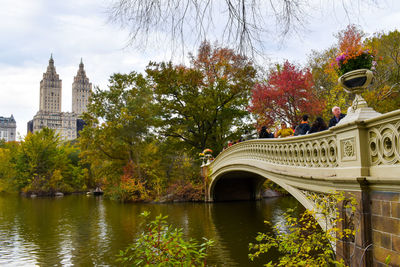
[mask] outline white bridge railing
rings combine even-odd
[[[300,136],[274,139],[255,139],[236,144],[223,151],[208,165],[211,179],[224,167],[243,164],[255,166],[257,168],[267,168],[272,172],[285,173],[289,176],[309,178],[351,180],[360,177],[367,177],[371,183],[382,184],[389,183],[400,184],[400,109],[374,118],[346,123],[318,133]]]

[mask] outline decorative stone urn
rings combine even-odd
[[[360,92],[360,93],[368,86],[372,83],[374,77],[372,71],[367,69],[358,69],[346,73],[339,77],[339,82],[347,91],[354,92]]]
[[[340,85],[344,88],[347,93],[351,93],[355,94],[355,98],[353,101],[352,106],[348,109],[346,117],[340,121],[337,125],[342,125],[350,122],[363,120],[377,116],[382,114],[377,112],[368,106],[366,102],[361,95],[365,90],[373,81],[374,77],[372,71],[367,69],[358,69],[346,73],[339,77],[338,81]]]
[[[343,86],[346,92],[356,94],[355,98],[353,102],[352,108],[355,110],[360,107],[366,107],[368,106],[365,100],[361,97],[361,93],[372,83],[374,77],[372,71],[365,69],[360,69],[348,72],[339,77],[338,81],[341,86]]]

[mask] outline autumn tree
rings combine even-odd
[[[153,63],[149,65],[146,71],[155,89],[155,95],[162,119],[160,134],[166,137],[176,138],[190,151],[195,153],[209,147],[215,151],[220,151],[224,143],[229,139],[239,137],[248,116],[246,109],[249,99],[251,89],[254,85],[256,71],[251,62],[246,58],[237,54],[231,49],[212,46],[205,41],[199,48],[197,56],[190,55],[190,67],[180,65],[176,66],[171,63]]]
[[[349,94],[345,92],[338,82],[338,74],[330,68],[331,59],[334,58],[338,51],[337,47],[333,46],[320,52],[318,51],[312,51],[309,56],[308,60],[307,67],[311,71],[313,79],[315,91],[318,99],[323,99],[325,103],[325,106],[320,115],[327,122],[332,116],[331,109],[335,106],[339,106],[344,112],[351,104],[351,100]]]
[[[268,77],[265,83],[257,83],[252,92],[251,104],[248,109],[256,116],[258,125],[272,126],[276,121],[283,121],[296,126],[301,120],[302,114],[308,114],[312,116],[319,115],[324,107],[325,102],[318,98],[315,90],[310,70],[306,69],[301,69],[295,65],[287,61],[282,65],[277,65],[276,69],[271,69]]]
[[[354,55],[358,53],[363,47],[363,38],[365,37],[365,33],[357,26],[353,24],[350,24],[343,30],[338,33],[336,37],[337,37],[338,41],[338,50],[342,52],[345,52],[350,55]]]
[[[338,82],[339,75],[335,68],[337,66],[336,57],[341,51],[349,55],[355,55],[361,51],[365,45],[363,42],[365,35],[361,28],[355,25],[351,24],[336,34],[336,43],[324,50],[320,51],[313,51],[310,53],[307,66],[311,71],[314,83],[315,91],[319,99],[323,99],[326,103],[325,107],[320,115],[326,120],[332,116],[331,111],[332,107],[339,106],[344,113],[351,104],[353,96],[352,96],[345,92]]]
[[[150,63],[145,74],[114,74],[110,79],[109,91],[97,89],[92,96],[84,119],[88,124],[81,133],[80,144],[84,162],[90,163],[90,171],[98,185],[102,185],[106,193],[114,199],[135,201],[159,197],[168,186],[176,182],[175,189],[184,194],[189,191],[193,198],[198,199],[199,191],[196,186],[201,182],[198,173],[199,161],[197,157],[198,152],[209,146],[216,151],[221,150],[224,142],[229,138],[238,138],[248,113],[245,108],[248,102],[256,71],[250,61],[229,49],[213,47],[207,43],[201,45],[198,56],[191,56],[191,67],[175,66],[171,63]]]
[[[337,34],[337,43],[331,47],[322,51],[313,51],[310,56],[308,62],[308,67],[311,71],[313,75],[313,79],[317,92],[318,96],[323,98],[326,102],[326,107],[323,113],[326,120],[331,114],[331,108],[338,105],[344,112],[351,104],[351,100],[354,96],[347,94],[337,82],[338,74],[332,67],[335,62],[335,58],[339,51],[355,54],[364,48],[372,50],[376,55],[374,59],[377,63],[373,70],[375,79],[373,83],[363,95],[369,106],[382,113],[388,112],[397,109],[400,103],[400,34],[397,30],[386,33],[376,33],[370,38],[365,39],[365,34],[362,29],[354,25],[350,25]]]
[[[374,36],[366,40],[365,39],[365,44],[375,50],[378,56],[378,63],[374,72],[375,80],[369,91],[364,94],[365,98],[369,105],[379,112],[385,113],[399,108],[400,104],[400,32],[397,30],[386,33],[381,32],[374,34]]]

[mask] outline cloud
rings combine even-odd
[[[71,111],[72,81],[77,72],[80,59],[83,58],[87,75],[92,83],[99,86],[103,89],[107,87],[108,79],[112,73],[119,72],[142,71],[149,61],[135,53],[123,49],[127,36],[127,32],[122,31],[107,23],[103,5],[95,1],[81,1],[72,4],[68,1],[7,1],[3,3],[0,12],[3,22],[0,26],[0,35],[5,36],[0,43],[0,116],[9,116],[13,114],[17,122],[17,131],[22,135],[26,135],[26,123],[33,118],[39,108],[40,80],[47,67],[50,54],[53,53],[57,72],[62,80],[63,90],[62,111]]]
[[[34,116],[33,112],[39,105],[39,83],[42,74],[38,65],[29,65],[18,67],[13,67],[0,65],[0,73],[1,71],[0,80],[0,112],[1,116],[9,117],[12,113],[17,122],[17,132],[23,135],[26,133],[26,122]]]
[[[0,116],[9,116],[13,114],[17,122],[17,131],[25,136],[27,121],[33,118],[39,108],[39,84],[48,64],[49,56],[53,53],[56,69],[63,82],[63,90],[62,111],[71,111],[72,81],[77,72],[80,59],[83,58],[87,75],[92,83],[106,89],[110,75],[117,72],[127,73],[133,71],[142,72],[150,61],[164,61],[173,59],[175,63],[187,62],[187,57],[183,56],[179,46],[174,54],[170,50],[174,43],[166,33],[156,32],[151,35],[145,51],[132,47],[125,48],[130,34],[116,25],[109,24],[105,8],[110,1],[91,0],[69,1],[39,0],[2,0],[0,32],[1,36],[0,43]],[[344,28],[349,20],[334,0],[331,5],[312,0],[311,8],[307,10],[309,18],[308,29],[297,36],[290,36],[284,45],[280,45],[278,36],[264,35],[265,53],[273,61],[282,62],[283,58],[303,64],[312,49],[323,50],[335,42],[333,34]],[[361,24],[365,31],[371,33],[382,30],[393,30],[400,22],[400,2],[387,0],[388,4],[377,8],[362,8],[356,11],[364,16],[356,21]],[[184,55],[188,52],[196,52],[196,47],[189,41],[197,41],[188,34],[188,41]],[[209,33],[210,38],[218,38],[218,34]],[[213,22],[218,26],[220,17]],[[209,39],[212,43],[222,40]],[[162,37],[155,39],[156,34]]]

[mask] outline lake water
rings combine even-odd
[[[199,240],[203,237],[215,240],[215,246],[211,248],[207,263],[214,266],[260,266],[268,260],[266,258],[253,264],[248,258],[248,244],[254,240],[259,231],[267,232],[271,230],[263,222],[267,220],[277,223],[284,220],[282,214],[287,208],[301,205],[293,197],[285,197],[266,199],[259,201],[207,203],[185,203],[151,204],[135,203],[123,204],[107,200],[101,197],[97,197],[81,195],[72,195],[59,198],[26,198],[13,195],[0,195],[0,266],[118,266],[115,255],[133,241],[137,233],[141,232],[141,219],[138,215],[144,211],[150,211],[153,217],[159,214],[168,215],[168,222],[175,227],[183,228],[185,236]],[[276,252],[272,251],[266,257],[271,260],[276,257]]]

